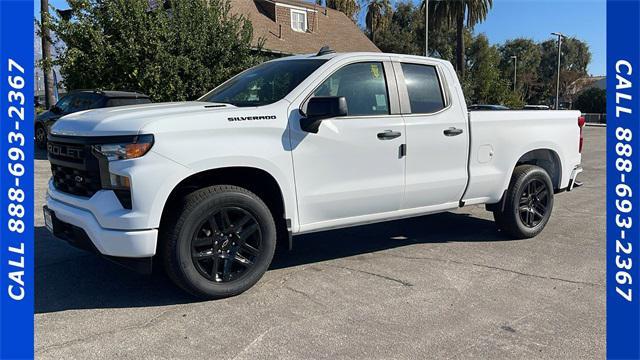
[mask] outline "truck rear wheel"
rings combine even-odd
[[[550,176],[544,169],[533,165],[521,165],[516,168],[512,176],[509,187],[506,192],[503,207],[494,211],[494,218],[499,228],[517,238],[532,238],[539,234],[545,227],[551,215],[554,199],[553,187]]]
[[[218,185],[202,189],[185,196],[181,206],[166,223],[164,227],[161,253],[167,274],[179,286],[188,292],[198,297],[213,299],[238,295],[251,287],[263,276],[270,264],[276,247],[276,227],[270,210],[260,198],[248,190],[236,186],[226,185]]]

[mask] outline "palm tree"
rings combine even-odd
[[[472,27],[485,20],[487,15],[493,4],[493,0],[430,0],[429,10],[435,20],[445,22],[450,26],[455,24],[456,28],[456,68],[461,79],[464,77],[465,57],[464,32],[465,22],[467,27]],[[424,9],[425,0],[423,0],[422,5]]]
[[[366,10],[366,16],[365,21],[366,27],[370,35],[371,40],[375,43],[375,35],[378,29],[385,25],[387,17],[392,13],[392,8],[389,0],[365,0]]]

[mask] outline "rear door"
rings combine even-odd
[[[402,111],[406,126],[407,146],[406,169],[406,184],[404,201],[402,207],[408,209],[458,202],[465,190],[467,179],[468,141],[469,136],[468,132],[466,114],[454,100],[455,92],[449,90],[443,68],[437,63],[427,63],[395,62],[393,67],[396,71]]]
[[[342,66],[322,81],[309,96],[345,96],[348,106],[348,116],[323,120],[317,134],[304,132],[295,120],[291,127],[291,136],[300,223],[304,230],[333,225],[337,226],[366,220],[370,215],[400,210],[404,186],[404,159],[399,150],[405,142],[404,123],[399,110],[397,91],[391,62],[361,61]]]

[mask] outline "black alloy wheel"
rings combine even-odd
[[[208,280],[218,282],[228,282],[238,279],[255,265],[256,259],[260,252],[262,244],[262,235],[256,218],[247,211],[238,207],[223,207],[203,220],[193,236],[191,244],[191,257],[198,272]]]
[[[551,217],[554,201],[554,188],[551,178],[545,169],[534,165],[527,164],[517,166],[514,171],[508,188],[502,200],[493,209],[494,217],[499,228],[515,238],[520,239],[532,238],[539,234],[545,227]]]
[[[545,217],[547,213],[549,201],[549,193],[545,183],[538,179],[534,178],[523,186],[524,189],[520,197],[519,206],[519,213],[520,219],[525,226],[529,228],[535,228]]]
[[[238,295],[253,286],[266,272],[273,258],[277,241],[277,230],[276,223],[269,207],[254,193],[246,189],[232,185],[214,185],[192,192],[177,201],[161,225],[159,244],[159,257],[163,261],[166,272],[174,283],[198,298],[215,299]]]

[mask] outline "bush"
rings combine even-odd
[[[594,113],[601,114],[606,113],[606,90],[595,88],[591,88],[581,92],[573,104],[573,108],[581,111],[584,113]]]

